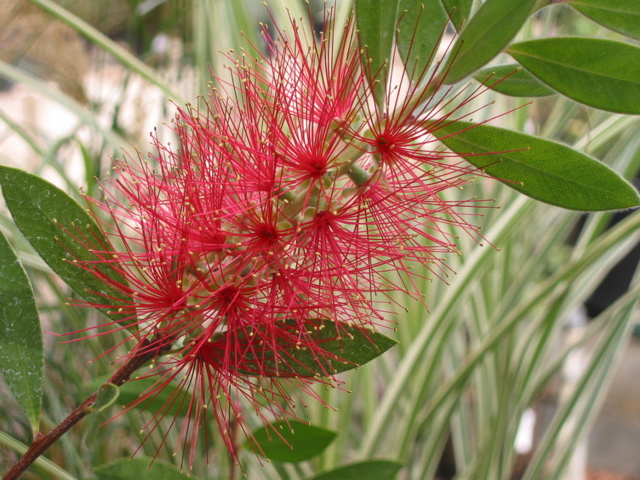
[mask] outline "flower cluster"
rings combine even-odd
[[[127,358],[154,349],[160,354],[148,375],[158,379],[141,403],[169,385],[179,385],[165,409],[155,415],[154,422],[176,403],[188,411],[181,433],[186,442],[195,443],[199,425],[209,410],[215,416],[228,449],[235,455],[234,430],[249,430],[242,418],[243,405],[252,405],[264,420],[283,415],[295,403],[293,382],[312,396],[311,383],[335,384],[333,364],[342,358],[325,346],[329,340],[349,337],[354,329],[365,333],[392,323],[393,293],[401,290],[420,298],[413,280],[429,271],[439,277],[444,270],[443,254],[456,251],[453,234],[455,227],[475,231],[464,219],[463,210],[471,201],[446,201],[441,193],[464,184],[471,170],[436,145],[428,131],[448,116],[438,111],[434,85],[424,74],[414,83],[401,74],[402,89],[391,86],[382,107],[373,98],[371,75],[363,65],[353,21],[348,23],[339,42],[331,26],[316,38],[293,20],[288,33],[265,34],[267,56],[230,55],[232,80],[219,79],[205,101],[178,111],[173,130],[179,140],[175,149],[154,138],[155,151],[148,160],[130,158],[117,164],[102,201],[92,200],[97,219],[101,208],[114,219],[103,227],[113,246],[95,254],[102,260],[82,264],[131,299],[116,306],[136,326],[138,345]],[[125,280],[104,274],[99,265],[109,262]],[[107,297],[102,308],[115,308]]]

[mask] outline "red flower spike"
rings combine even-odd
[[[365,329],[389,326],[396,291],[403,291],[421,300],[413,265],[421,265],[438,277],[447,273],[442,256],[457,249],[451,227],[478,233],[465,219],[464,209],[477,202],[444,200],[444,191],[464,185],[469,174],[477,173],[435,145],[430,132],[484,90],[485,86],[445,107],[435,94],[441,87],[436,73],[400,77],[403,88],[390,87],[383,110],[378,112],[360,61],[360,51],[351,17],[340,42],[334,42],[331,20],[319,38],[307,45],[307,32],[292,19],[290,35],[276,27],[276,38],[263,31],[270,55],[256,58],[228,56],[233,63],[231,82],[216,79],[218,85],[200,106],[178,109],[174,129],[180,148],[174,152],[154,137],[153,169],[139,159],[117,164],[118,179],[109,181],[103,202],[92,200],[94,209],[106,212],[115,224],[100,223],[113,246],[91,246],[99,260],[79,264],[132,299],[123,309],[141,327],[134,339],[161,353],[145,376],[157,381],[132,407],[144,404],[170,385],[179,387],[147,426],[150,430],[177,405],[187,414],[181,430],[187,464],[192,465],[201,424],[211,410],[228,450],[237,460],[236,431],[251,435],[242,415],[248,406],[265,422],[290,414],[300,392],[321,401],[310,387],[317,382],[336,386],[331,362],[344,362],[314,332],[322,318],[333,321],[337,339],[350,328]],[[102,273],[99,266],[108,263],[116,268],[128,283],[115,281]],[[301,348],[312,361],[310,365],[295,354]],[[96,308],[113,309],[110,297]],[[124,360],[142,353],[135,347]],[[109,323],[110,330],[125,328]]]

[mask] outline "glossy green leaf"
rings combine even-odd
[[[640,2],[637,0],[568,0],[566,3],[573,7],[584,15],[607,28],[633,38],[640,39]]]
[[[449,68],[444,81],[448,84],[453,84],[463,79],[480,68],[501,52],[504,48],[520,29],[533,10],[536,0],[487,0],[466,25],[453,46],[444,72]]]
[[[539,97],[552,95],[557,93],[545,85],[517,64],[509,64],[484,68],[475,74],[474,77],[477,81],[496,91],[505,95],[517,97]]]
[[[369,480],[393,480],[404,465],[400,463],[386,460],[368,460],[341,467],[321,474],[313,477],[309,480],[360,480],[364,479]]]
[[[629,208],[640,205],[640,197],[634,188],[615,172],[602,163],[565,145],[505,129],[458,121],[439,127],[432,132],[442,143],[475,166],[514,189],[537,200],[569,209],[584,211],[597,211]]]
[[[181,408],[191,403],[192,396],[189,391],[179,388],[177,384],[172,382],[165,385],[160,388],[160,384],[156,384],[158,378],[140,378],[130,380],[126,382],[118,388],[117,404],[125,407],[145,396],[145,400],[134,407],[137,410],[144,410],[153,413],[161,412],[166,415],[171,416],[184,415],[188,412],[186,408]],[[95,379],[90,383],[89,388],[91,392],[96,391],[108,381],[110,377],[106,376]],[[150,394],[144,392],[154,392]]]
[[[458,30],[466,24],[469,20],[473,3],[473,0],[441,0],[441,2],[447,15],[451,17],[452,25]],[[432,1],[426,3],[436,3]]]
[[[95,467],[94,472],[96,480],[160,480],[198,480],[193,475],[180,472],[178,468],[166,462],[148,457],[139,457],[133,458],[127,457],[113,462]]]
[[[390,61],[393,49],[399,0],[355,0],[356,21],[360,43],[364,51],[365,70],[373,87],[377,103],[381,109],[386,97],[386,88]]]
[[[575,101],[600,109],[619,113],[640,114],[640,48],[619,42],[598,39],[566,37],[535,40],[513,44],[506,51],[535,76],[550,87]]]
[[[323,452],[335,438],[338,433],[322,428],[313,426],[297,421],[279,421],[254,431],[245,444],[245,447],[264,457],[274,461],[285,462],[298,462],[308,460]]]
[[[438,1],[426,2],[422,0],[400,0],[399,10],[402,17],[398,24],[397,39],[398,49],[410,78],[419,80],[424,74],[436,56],[439,43],[444,32],[447,21],[447,17],[442,6]]]
[[[43,375],[44,363],[42,335],[38,313],[32,289],[26,273],[5,236],[0,231],[0,371],[13,394],[28,419],[34,434],[39,431],[39,420],[43,390]]]
[[[39,177],[14,168],[0,166],[0,185],[7,205],[17,226],[32,246],[49,266],[75,291],[87,301],[103,304],[107,298],[117,304],[115,299],[127,300],[120,291],[99,280],[96,276],[73,264],[73,260],[95,260],[95,256],[81,240],[86,238],[88,242],[99,245],[104,249],[107,244],[101,231],[92,218],[78,203],[57,187]],[[125,279],[112,267],[102,264],[101,273],[119,283],[126,283]],[[124,318],[116,312],[108,312],[109,316],[117,320]]]
[[[397,341],[373,331],[360,329],[343,323],[337,324],[331,320],[309,319],[305,325],[305,332],[300,332],[298,325],[292,321],[281,322],[278,327],[283,330],[279,335],[270,330],[270,335],[281,340],[278,350],[279,356],[275,359],[273,348],[264,348],[261,340],[262,336],[255,331],[247,331],[233,337],[222,337],[219,348],[224,349],[223,343],[230,340],[236,345],[243,345],[242,359],[230,361],[230,365],[239,365],[239,373],[251,376],[287,377],[294,376],[311,377],[332,375],[356,368],[374,359],[395,345]]]

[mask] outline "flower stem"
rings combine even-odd
[[[37,435],[30,447],[18,461],[4,476],[1,480],[15,480],[41,455],[54,443],[77,423],[92,412],[92,408],[95,403],[97,396],[97,391],[87,398],[58,425],[46,435],[41,434]],[[166,349],[147,348],[152,344],[157,344],[152,340],[144,339],[137,349],[141,353],[130,357],[116,372],[111,378],[108,383],[120,386],[126,382],[134,372],[143,366],[150,360],[164,353]]]

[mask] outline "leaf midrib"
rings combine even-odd
[[[640,81],[634,81],[623,78],[612,76],[607,75],[597,72],[586,69],[576,67],[572,65],[569,66],[566,64],[543,57],[525,52],[520,51],[511,47],[507,49],[507,53],[511,54],[513,52],[550,64],[563,67],[572,70],[583,73],[587,73],[594,76],[609,79],[615,80],[631,84],[632,85],[640,85]]]
[[[565,183],[571,183],[579,187],[585,187],[594,190],[610,194],[609,189],[601,189],[589,184],[578,182],[574,180],[563,177],[543,169],[537,168],[532,165],[515,159],[505,154],[497,154],[493,154],[507,159],[516,164],[530,169],[534,171],[543,173],[548,176],[561,180]],[[490,153],[491,151],[470,141],[458,138],[456,140],[469,145],[481,151],[488,152]],[[486,167],[480,167],[484,169],[492,167],[490,165]]]

